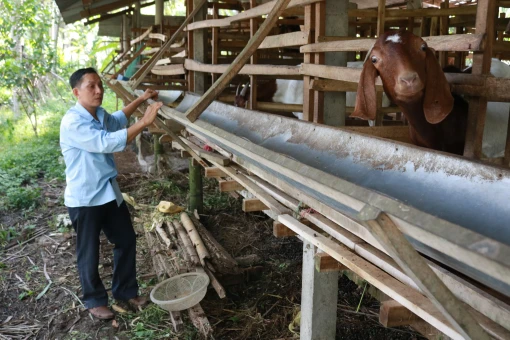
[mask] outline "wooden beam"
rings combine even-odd
[[[299,75],[299,66],[271,65],[244,65],[240,70],[238,74],[259,75],[292,75],[290,76]],[[210,73],[226,73],[229,68],[229,65],[223,64],[204,64],[196,61],[192,59],[186,59],[184,66],[187,70]],[[159,68],[163,70],[163,67]]]
[[[293,32],[289,33],[271,36],[266,37],[258,48],[258,49],[277,48],[285,47],[298,46],[304,45],[308,43],[309,36],[309,32]]]
[[[247,45],[225,72],[208,90],[186,113],[187,118],[192,122],[196,121],[201,114],[224,89],[239,72],[256,50],[263,40],[268,34],[279,17],[291,0],[277,0],[272,11],[261,26],[253,38],[251,38]]]
[[[143,40],[152,32],[153,28],[151,25],[145,32],[138,37],[130,41],[130,45],[133,45]]]
[[[255,212],[267,210],[271,210],[264,203],[257,198],[247,198],[243,200],[242,205],[242,210],[245,212]]]
[[[82,11],[80,11],[80,17],[82,18],[86,18],[104,13],[118,9],[123,7],[130,6],[136,1],[134,0],[122,0],[115,2],[105,5],[93,8],[88,8]]]
[[[348,268],[346,267],[331,256],[329,254],[322,252],[318,253],[316,253],[314,257],[315,267],[318,272],[332,272],[337,271],[348,270]]]
[[[395,300],[389,300],[381,303],[379,315],[379,322],[385,327],[389,327],[408,326],[414,322],[422,320]]]
[[[268,194],[261,188],[253,182],[243,174],[237,172],[234,168],[230,167],[225,167],[218,164],[213,161],[211,161],[212,164],[221,169],[224,173],[232,178],[242,185],[244,188],[257,198],[264,203],[267,208],[278,215],[290,212],[290,210],[284,206]]]
[[[426,295],[462,337],[466,339],[481,340],[489,340],[490,338],[484,329],[478,324],[470,313],[466,311],[464,307],[456,297],[427,265],[425,261],[407,240],[402,233],[392,221],[389,216],[372,207],[367,206],[359,214],[361,220],[366,219],[365,225],[375,238],[379,241],[392,257],[406,273],[418,286]]]
[[[184,68],[184,65],[180,64],[179,64],[174,65],[156,66],[151,69],[151,73],[162,76],[169,76],[185,74],[186,72]]]
[[[435,36],[425,37],[421,38],[432,48],[437,51],[481,51],[486,37],[482,34],[454,34],[456,35]],[[300,49],[301,53],[333,52],[350,51],[368,51],[374,44],[376,39],[370,39],[366,38],[362,39],[355,39],[352,38],[340,40],[316,43],[303,46]]]
[[[219,183],[219,191],[222,192],[230,192],[235,191],[242,190],[245,188],[237,182],[232,180],[219,180],[218,185]]]
[[[205,177],[208,178],[223,177],[227,177],[227,175],[220,169],[216,167],[205,167]]]
[[[273,236],[278,237],[276,238],[288,237],[297,235],[297,234],[282,223],[277,221],[273,221]]]

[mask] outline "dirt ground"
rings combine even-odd
[[[42,206],[30,212],[0,211],[0,224],[15,228],[20,232],[0,252],[0,339],[200,339],[199,334],[183,312],[185,330],[179,334],[173,332],[168,313],[152,305],[141,311],[134,312],[112,299],[111,304],[124,309],[128,312],[116,312],[115,321],[102,321],[92,318],[80,302],[80,288],[75,262],[75,237],[72,231],[58,226],[56,216],[66,213],[62,198],[64,183],[40,183],[43,189]],[[242,284],[226,286],[227,298],[221,299],[210,289],[201,304],[213,328],[214,339],[299,339],[299,328],[291,325],[300,308],[302,243],[295,237],[278,239],[272,236],[272,221],[260,213],[242,213],[240,201],[218,192],[216,182],[206,180],[204,204],[207,210],[200,220],[233,257],[256,254],[260,259],[261,274],[246,279]],[[342,275],[339,280],[337,339],[422,339],[409,328],[385,329],[378,322],[378,302]],[[134,152],[127,151],[116,155],[119,172],[118,180],[122,190],[133,196],[138,203],[155,204],[162,199],[186,206],[187,171],[161,174],[157,176],[141,173]],[[144,238],[141,224],[134,222],[138,235],[138,278],[141,293],[147,295],[157,282],[152,266],[152,259]],[[112,275],[112,247],[103,236],[101,244],[100,274],[106,287],[110,287]],[[135,221],[141,219],[140,211],[131,211]]]

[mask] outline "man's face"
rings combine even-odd
[[[78,101],[82,106],[88,110],[94,110],[102,104],[104,89],[100,78],[97,74],[93,73],[88,73],[83,76],[81,81],[78,86],[73,89],[73,94],[77,97]]]

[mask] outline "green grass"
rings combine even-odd
[[[0,209],[33,209],[41,203],[41,194],[40,181],[48,182],[55,179],[61,181],[65,179],[64,171],[65,167],[59,144],[59,135],[60,121],[65,113],[75,102],[68,89],[62,88],[59,92],[69,91],[62,101],[61,98],[48,101],[40,107],[38,115],[38,131],[39,137],[35,137],[33,130],[27,117],[23,116],[15,117],[8,105],[0,105]],[[106,91],[104,103],[106,108],[111,112],[115,110],[115,95],[110,91]],[[5,91],[0,91],[0,99],[4,97]]]

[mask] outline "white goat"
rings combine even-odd
[[[510,103],[506,102],[488,102],[485,122],[483,142],[482,147],[482,151],[486,156],[491,158],[504,156],[508,124],[510,108]],[[493,76],[499,78],[510,78],[510,66],[493,57],[491,64],[491,68],[490,71]]]

